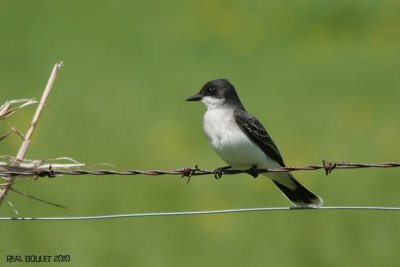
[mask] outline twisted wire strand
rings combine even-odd
[[[258,174],[270,172],[281,172],[304,171],[324,170],[327,175],[335,169],[347,169],[370,168],[389,168],[400,167],[400,163],[396,162],[364,163],[352,163],[344,162],[338,163],[323,161],[322,165],[311,165],[296,167],[284,167],[272,169],[253,169],[243,170],[229,169],[211,170],[201,169],[196,166],[177,169],[175,170],[133,170],[114,170],[100,169],[96,170],[78,169],[60,169],[46,168],[41,167],[31,168],[11,166],[11,165],[0,166],[0,176],[7,177],[13,176],[36,177],[48,177],[52,178],[61,175],[143,175],[150,175],[154,176],[161,175],[179,175],[182,177],[188,177],[206,175],[212,174],[216,176],[216,171],[219,171],[219,175],[231,175],[243,173],[250,174],[254,174],[255,171]]]

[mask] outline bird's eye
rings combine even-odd
[[[214,95],[215,93],[215,88],[214,87],[210,87],[208,88],[207,89],[207,95]]]

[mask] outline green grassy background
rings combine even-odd
[[[67,156],[88,164],[109,163],[120,169],[173,169],[197,164],[205,169],[224,165],[208,145],[201,126],[203,105],[184,102],[185,97],[194,94],[207,80],[224,77],[233,81],[248,110],[262,121],[279,147],[288,165],[319,164],[321,160],[366,162],[399,161],[400,33],[400,3],[396,1],[210,1],[28,1],[2,0],[0,11],[0,100],[40,96],[54,63],[64,60],[64,65],[33,138],[27,158],[44,159]],[[400,214],[387,212],[335,211],[277,212],[204,216],[142,218],[94,221],[22,222],[1,222],[0,265],[5,266],[5,255],[71,255],[71,266],[288,266],[393,266],[399,259]],[[238,175],[216,180],[211,176],[193,178],[190,184],[177,177],[148,177],[82,176],[19,182],[16,189],[70,207],[64,210],[42,204],[12,193],[7,196],[22,216],[65,216],[113,214],[143,212],[286,206],[288,202],[267,179]],[[321,172],[296,172],[300,181],[324,198],[326,205],[367,205],[400,206],[398,169],[371,169],[367,170],[335,171],[328,178]],[[7,131],[7,122],[22,130],[26,129],[35,108],[28,107],[1,124],[1,132]],[[0,143],[1,154],[15,155],[21,141],[15,134]],[[4,202],[0,210],[1,216],[14,216],[12,209]]]

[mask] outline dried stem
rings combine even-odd
[[[32,120],[29,128],[24,137],[24,140],[17,154],[16,159],[15,165],[18,166],[20,161],[23,160],[29,146],[31,139],[33,133],[42,112],[45,104],[50,93],[52,89],[58,73],[62,65],[62,62],[55,64],[46,86],[43,93],[42,97],[38,105],[35,113]],[[15,178],[13,175],[7,178],[7,183],[4,187],[0,188],[0,205],[1,205],[13,183]]]

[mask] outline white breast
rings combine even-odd
[[[251,141],[239,127],[234,119],[233,113],[233,109],[209,109],[204,116],[203,124],[204,130],[208,138],[209,142],[216,152],[226,163],[235,168],[240,169],[247,169],[255,165],[260,168],[272,168],[279,167],[278,163],[270,159],[255,143]]]

